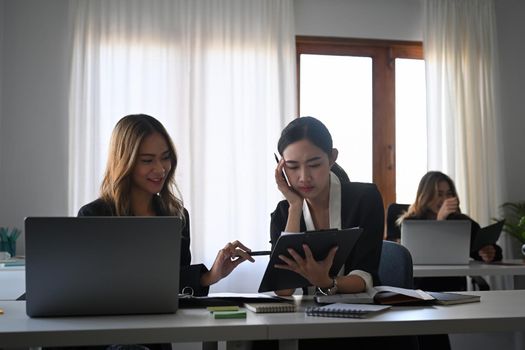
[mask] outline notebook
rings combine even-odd
[[[25,222],[26,256],[26,312],[28,316],[107,315],[123,314],[174,313],[178,308],[180,251],[182,220],[175,217],[26,217]]]
[[[244,306],[249,310],[256,313],[271,313],[292,312],[296,312],[296,305],[294,304],[282,302],[275,302],[273,303],[245,303]]]
[[[308,307],[304,310],[308,316],[333,317],[354,318],[362,318],[391,308],[390,305],[356,304],[336,303],[328,305]]]
[[[450,265],[464,265],[469,263],[470,257],[470,240],[471,232],[470,230],[471,222],[467,220],[404,220],[401,226],[401,244],[405,246],[411,253],[413,264]]]
[[[495,244],[499,238],[504,226],[504,219],[495,223],[480,229],[476,235],[473,243],[472,244],[472,251],[479,251],[483,247],[489,245]]]
[[[332,247],[338,246],[330,272],[331,277],[337,275],[353,248],[364,229],[356,227],[339,230],[335,229],[328,230],[310,231],[299,233],[283,233],[277,241],[274,248],[259,287],[259,293],[284,289],[306,287],[310,285],[307,279],[292,271],[276,268],[274,264],[281,264],[285,263],[279,257],[280,254],[291,258],[287,248],[292,248],[299,254],[304,257],[303,244],[307,244],[316,260],[324,259]]]

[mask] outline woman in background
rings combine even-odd
[[[409,206],[408,211],[400,217],[397,223],[401,225],[404,220],[416,219],[423,220],[469,220],[471,223],[471,243],[474,242],[477,233],[480,229],[480,225],[468,216],[461,213],[460,207],[460,203],[454,183],[448,176],[441,172],[437,171],[430,171],[425,174],[420,181],[417,191],[415,202]],[[422,277],[418,278],[414,278],[414,288],[429,291],[463,291],[467,290],[467,281],[466,277]],[[425,350],[434,349],[450,349],[450,344],[448,335],[444,334],[421,336],[419,340],[421,349]],[[471,251],[470,255],[473,259],[488,262],[496,261],[502,259],[502,249],[497,244],[484,246],[477,251]],[[445,250],[447,242],[443,242]]]
[[[83,206],[78,212],[78,216],[176,216],[182,218],[184,223],[182,231],[180,289],[185,291],[192,290],[194,295],[201,296],[207,294],[210,286],[228,275],[241,263],[247,260],[254,262],[253,258],[246,253],[250,250],[238,241],[229,243],[219,251],[211,269],[207,269],[203,264],[191,265],[190,240],[190,221],[188,212],[183,206],[182,200],[175,195],[177,188],[175,181],[175,172],[177,165],[177,155],[173,142],[163,125],[153,117],[142,114],[124,116],[115,126],[111,138],[108,160],[99,198],[92,202]]]
[[[398,224],[401,224],[403,220],[413,219],[426,220],[469,220],[471,223],[471,243],[474,242],[477,234],[480,229],[480,225],[468,216],[462,213],[460,209],[460,203],[454,182],[448,176],[441,172],[437,171],[429,171],[421,179],[418,187],[415,202],[411,204],[407,212],[398,219]],[[502,259],[502,249],[497,244],[487,245],[476,251],[472,251],[470,254],[473,259],[488,262],[497,261]],[[453,290],[466,290],[466,283],[464,277],[459,277],[465,284],[455,286]],[[429,290],[439,290],[437,289],[426,289]],[[456,288],[461,286],[461,289]]]

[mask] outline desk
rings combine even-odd
[[[525,290],[470,292],[481,296],[481,303],[446,306],[408,307],[394,307],[390,310],[366,319],[351,319],[316,317],[306,316],[303,312],[274,314],[256,314],[249,312],[246,320],[216,320],[204,309],[180,310],[174,315],[118,316],[93,317],[42,318],[30,319],[25,314],[25,301],[0,301],[0,306],[6,313],[0,317],[0,347],[58,346],[127,343],[172,342],[206,342],[223,341],[232,342],[262,339],[273,339],[280,340],[281,349],[294,349],[297,345],[297,339],[316,338],[378,336],[431,334],[446,333],[466,333],[512,331],[521,331],[525,329]]]
[[[413,270],[414,277],[432,277],[455,276],[503,276],[505,275],[514,277],[514,289],[525,289],[525,265],[522,260],[505,260],[500,263],[487,264],[477,261],[472,261],[467,265],[414,265]]]
[[[25,269],[23,266],[9,267],[4,267],[0,266],[0,300],[15,300],[25,292]]]
[[[25,315],[25,301],[0,301],[0,306],[4,311],[4,315],[0,315],[0,348],[36,347],[41,346],[61,346],[140,343],[171,342],[205,342],[228,341],[244,341],[260,339],[267,339],[267,325],[264,320],[250,313],[249,318],[245,320],[239,319],[215,320],[206,309],[188,309],[180,310],[175,314],[152,315],[78,317],[30,318]]]

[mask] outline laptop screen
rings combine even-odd
[[[25,221],[26,249],[26,311],[29,316],[103,315],[157,313],[175,313],[178,307],[181,232],[182,219],[174,217],[27,217]]]
[[[471,222],[467,220],[406,220],[402,222],[401,231],[401,243],[410,251],[412,258],[414,264],[437,264],[460,265],[468,264],[470,259],[470,238],[471,234],[470,230]]]

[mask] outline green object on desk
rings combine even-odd
[[[246,311],[242,310],[237,310],[239,311],[221,311],[213,312],[214,318],[217,319],[245,319],[246,317]]]
[[[239,307],[237,306],[231,305],[233,306],[211,306],[207,307],[207,310],[213,313],[213,312],[232,311],[239,311]]]

